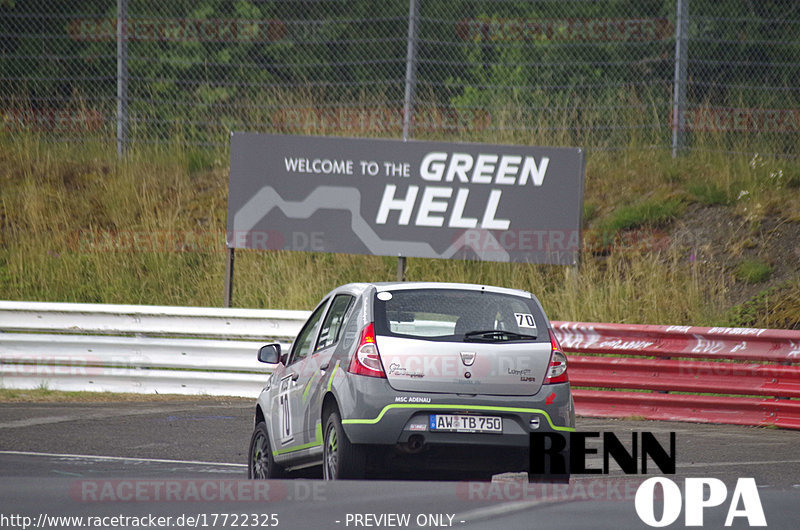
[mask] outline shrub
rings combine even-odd
[[[770,276],[772,272],[772,267],[764,262],[754,259],[746,259],[738,264],[735,272],[735,276],[737,280],[750,284],[760,283],[766,281]]]

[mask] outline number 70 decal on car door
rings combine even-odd
[[[280,412],[280,418],[279,422],[281,443],[284,444],[291,442],[294,438],[293,437],[289,393],[293,376],[289,375],[280,380],[278,399]]]

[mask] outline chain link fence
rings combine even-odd
[[[800,4],[791,0],[748,2],[733,0],[381,0],[169,0],[0,0],[0,110],[4,132],[37,131],[67,141],[94,138],[118,142],[121,151],[128,143],[175,141],[226,146],[230,130],[332,135],[402,137],[577,146],[600,150],[631,148],[755,150],[797,156],[800,125]]]

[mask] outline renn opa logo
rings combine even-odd
[[[651,432],[631,433],[630,452],[614,433],[584,432],[560,433],[545,432],[530,434],[530,470],[532,474],[554,478],[566,474],[608,474],[610,460],[614,461],[625,474],[648,474],[648,456],[662,474],[674,475],[676,470],[675,432],[669,433],[669,450],[665,449]],[[635,509],[640,520],[651,527],[664,527],[675,523],[684,510],[686,526],[703,526],[705,510],[722,506],[728,499],[728,489],[723,481],[715,478],[684,478],[684,493],[673,480],[665,477],[650,477],[638,487],[635,497]],[[729,528],[737,518],[745,519],[748,526],[768,526],[755,481],[751,478],[739,478],[730,498],[724,525]],[[587,467],[586,455],[602,455],[603,468]],[[602,442],[602,450],[595,447],[587,447],[586,441],[594,438]],[[655,499],[664,499],[661,511],[656,509]]]
[[[652,477],[643,482],[637,491],[635,498],[635,509],[640,520],[652,527],[663,527],[673,524],[680,516],[683,504],[685,503],[685,526],[703,526],[705,509],[721,506],[728,498],[728,489],[721,480],[714,478],[685,478],[683,497],[677,484],[666,477]],[[730,527],[736,518],[745,518],[749,526],[768,526],[757,489],[755,478],[739,478],[733,491],[725,520],[724,527]],[[654,501],[657,485],[663,492],[663,509],[660,517],[656,516]]]

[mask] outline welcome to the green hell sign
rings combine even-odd
[[[465,216],[469,200],[470,189],[465,187],[455,188],[457,184],[470,184],[499,186],[542,186],[549,163],[549,157],[543,157],[538,161],[532,156],[486,154],[452,153],[433,151],[424,155],[417,172],[422,181],[449,184],[449,186],[425,186],[420,194],[420,185],[409,185],[399,194],[397,184],[386,184],[379,205],[375,223],[381,225],[387,224],[391,212],[397,211],[396,224],[426,227],[439,227],[493,230],[508,230],[512,222],[508,219],[496,218],[502,195],[502,189],[491,189],[480,218]],[[363,175],[375,176],[382,172],[387,176],[411,178],[410,164],[358,160],[285,158],[283,162],[288,173],[339,175],[353,175],[358,172]]]
[[[254,248],[252,234],[279,231],[288,243],[293,232],[324,232],[321,251],[410,257],[551,263],[575,265],[580,247],[581,211],[585,156],[580,148],[346,138],[234,133],[231,138],[228,232],[238,237],[227,241],[229,248]],[[285,250],[302,250],[289,246]]]

